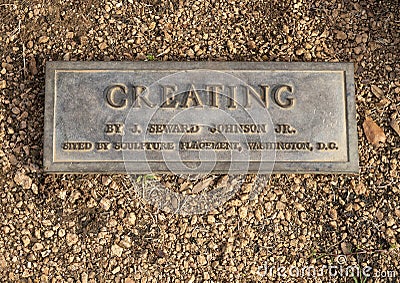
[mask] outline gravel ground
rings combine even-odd
[[[332,1],[281,0],[261,1],[252,0],[232,1],[115,1],[14,1],[0,0],[0,237],[0,277],[2,282],[327,282],[365,282],[363,276],[332,276],[326,271],[320,276],[296,275],[296,270],[314,267],[319,271],[324,266],[371,268],[369,282],[400,282],[399,244],[400,240],[400,178],[398,161],[400,149],[400,5],[398,0]],[[202,60],[355,62],[355,71],[360,168],[360,175],[274,175],[255,198],[249,198],[249,187],[258,177],[248,176],[241,189],[232,199],[210,213],[192,216],[182,216],[162,211],[143,201],[132,188],[130,178],[122,175],[44,175],[42,170],[45,61],[52,60],[106,61],[115,60]],[[156,176],[172,187],[183,181],[171,176]]]

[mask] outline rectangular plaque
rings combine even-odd
[[[45,118],[44,145],[44,171],[50,173],[169,173],[286,173],[290,172],[307,173],[358,173],[358,157],[353,68],[351,63],[209,62],[48,62],[46,68]]]

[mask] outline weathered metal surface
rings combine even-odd
[[[186,173],[267,173],[271,172],[358,173],[358,157],[354,90],[353,65],[349,63],[287,63],[241,62],[48,62],[46,72],[46,91],[44,149],[44,168],[46,172],[77,173],[81,172],[134,173],[163,172]]]

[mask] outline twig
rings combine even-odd
[[[392,249],[385,250],[381,249],[371,250],[366,250],[353,252],[346,254],[335,254],[319,253],[315,253],[315,255],[321,255],[321,257],[334,256],[334,257],[341,256],[346,256],[346,257],[360,254],[377,253],[385,253],[390,252],[394,250],[398,250],[400,248],[394,248]]]
[[[22,51],[23,57],[23,75],[25,79],[26,69],[26,58],[25,49],[25,45],[23,42],[22,45],[23,53]]]
[[[18,6],[15,4],[8,3],[6,4],[0,4],[0,8],[2,6],[13,6],[14,8]]]

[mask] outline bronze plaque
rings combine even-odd
[[[299,172],[306,173],[358,173],[358,156],[354,88],[353,67],[352,63],[208,62],[48,62],[46,70],[44,153],[44,170],[49,173],[168,173],[279,173]]]

